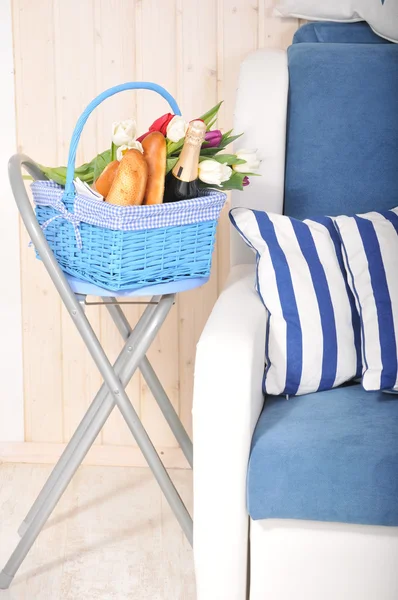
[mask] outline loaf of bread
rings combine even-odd
[[[114,160],[106,166],[102,173],[95,182],[95,188],[105,199],[109,192],[119,166],[119,160]]]
[[[162,203],[164,194],[166,170],[166,140],[162,133],[156,131],[150,133],[142,142],[144,153],[144,157],[148,166],[148,179],[145,194],[145,204],[149,205]]]
[[[139,205],[143,203],[144,199],[148,176],[148,165],[142,153],[136,149],[131,149],[126,152],[121,160],[109,192],[105,200],[110,203],[123,206],[132,205]]]

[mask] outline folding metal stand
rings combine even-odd
[[[139,368],[169,425],[181,447],[191,467],[193,460],[192,443],[148,359],[146,353],[174,303],[175,294],[171,293],[153,297],[133,331],[115,297],[101,298],[126,344],[112,367],[85,314],[85,297],[74,293],[48,245],[36,218],[25,189],[21,171],[22,166],[36,179],[45,179],[44,175],[31,159],[23,155],[16,155],[11,158],[9,165],[10,182],[19,211],[32,241],[101,374],[104,382],[36,500],[19,528],[20,540],[0,575],[0,589],[7,589],[36,539],[115,406],[119,409],[191,545],[193,526],[192,520],[127,395],[125,389],[135,372]]]

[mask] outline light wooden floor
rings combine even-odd
[[[195,599],[192,552],[149,470],[134,468],[92,467],[81,467],[44,530],[39,537],[8,591],[0,591],[0,600],[191,600]],[[50,471],[49,466],[0,464],[0,562],[2,567],[17,541],[17,529]],[[169,472],[191,511],[192,502],[192,475],[190,471],[176,470]]]

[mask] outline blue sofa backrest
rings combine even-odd
[[[289,93],[285,193],[285,214],[299,218],[323,214],[334,215],[388,209],[398,205],[398,44],[296,43],[288,49],[289,75]]]
[[[366,22],[344,23],[321,21],[319,22],[310,22],[300,27],[295,33],[293,37],[293,44],[307,42],[312,43],[316,42],[323,43],[345,43],[390,44],[391,42],[377,35]]]

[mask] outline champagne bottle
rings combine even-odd
[[[189,199],[197,197],[199,193],[198,180],[198,168],[200,151],[206,132],[206,126],[204,122],[196,119],[189,124],[182,150],[178,161],[172,170],[166,177],[165,184],[165,190],[163,202],[171,202]]]

